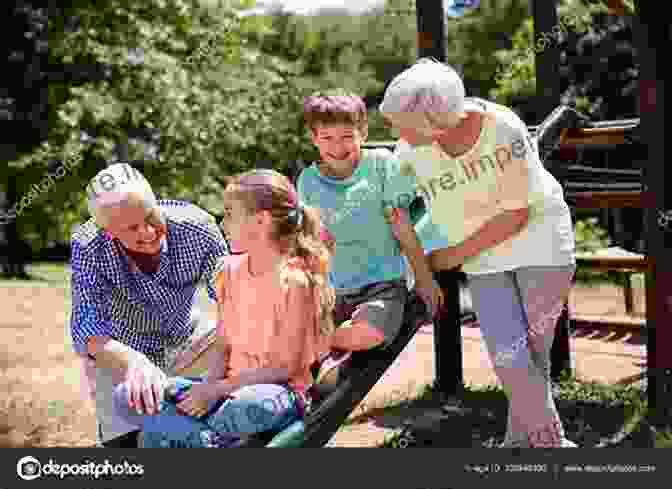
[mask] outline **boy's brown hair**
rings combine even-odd
[[[311,132],[315,130],[318,124],[328,125],[333,124],[351,124],[361,131],[367,131],[368,119],[366,106],[361,97],[353,93],[340,89],[323,92],[317,92],[307,97],[304,102],[304,120],[306,126]]]

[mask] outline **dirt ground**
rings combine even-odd
[[[0,398],[0,447],[51,447],[55,446],[88,447],[95,445],[95,422],[92,406],[84,401],[81,392],[79,361],[72,352],[67,320],[69,315],[70,293],[67,287],[58,282],[28,283],[8,286],[6,282],[0,285],[0,303],[4,306],[0,321],[0,328],[3,340],[0,346],[0,389],[4,394]],[[575,290],[572,297],[572,309],[594,314],[623,314],[622,299],[617,288],[607,287]],[[474,342],[471,333],[465,333],[465,376],[468,382],[481,377],[486,383],[493,380],[489,365],[481,363],[482,347]],[[406,394],[418,387],[398,384],[395,369],[391,369],[374,389],[382,400],[387,400],[389,393]],[[400,359],[407,365],[419,365],[426,375],[413,377],[421,383],[428,374],[431,380],[432,351],[427,347],[420,357]],[[583,365],[582,370],[589,371],[594,367]],[[339,434],[330,445],[338,445]],[[374,445],[380,440],[374,440],[369,446]],[[354,446],[346,443],[340,446]]]

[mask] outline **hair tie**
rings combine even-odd
[[[293,223],[298,227],[302,227],[301,226],[303,222],[305,208],[302,202],[299,201],[296,205],[294,209],[289,212],[288,216]]]

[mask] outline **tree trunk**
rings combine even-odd
[[[16,219],[12,219],[4,225],[4,242],[0,247],[0,254],[2,258],[3,277],[8,278],[28,279],[29,275],[26,271],[26,265],[30,258],[29,246],[24,242],[20,238]],[[12,209],[18,197],[16,193],[13,177],[9,177],[6,195],[6,210]]]

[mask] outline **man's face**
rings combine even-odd
[[[327,167],[332,176],[347,177],[351,175],[355,168],[361,157],[361,146],[364,142],[366,138],[366,134],[359,130],[356,126],[349,124],[319,124],[312,130],[312,139],[319,151],[322,160]]]
[[[119,240],[125,248],[133,252],[151,255],[159,255],[161,248],[161,244],[167,233],[167,228],[162,219],[158,208],[149,210],[142,207],[132,206],[120,206],[106,209],[107,223],[105,230],[113,237]]]

